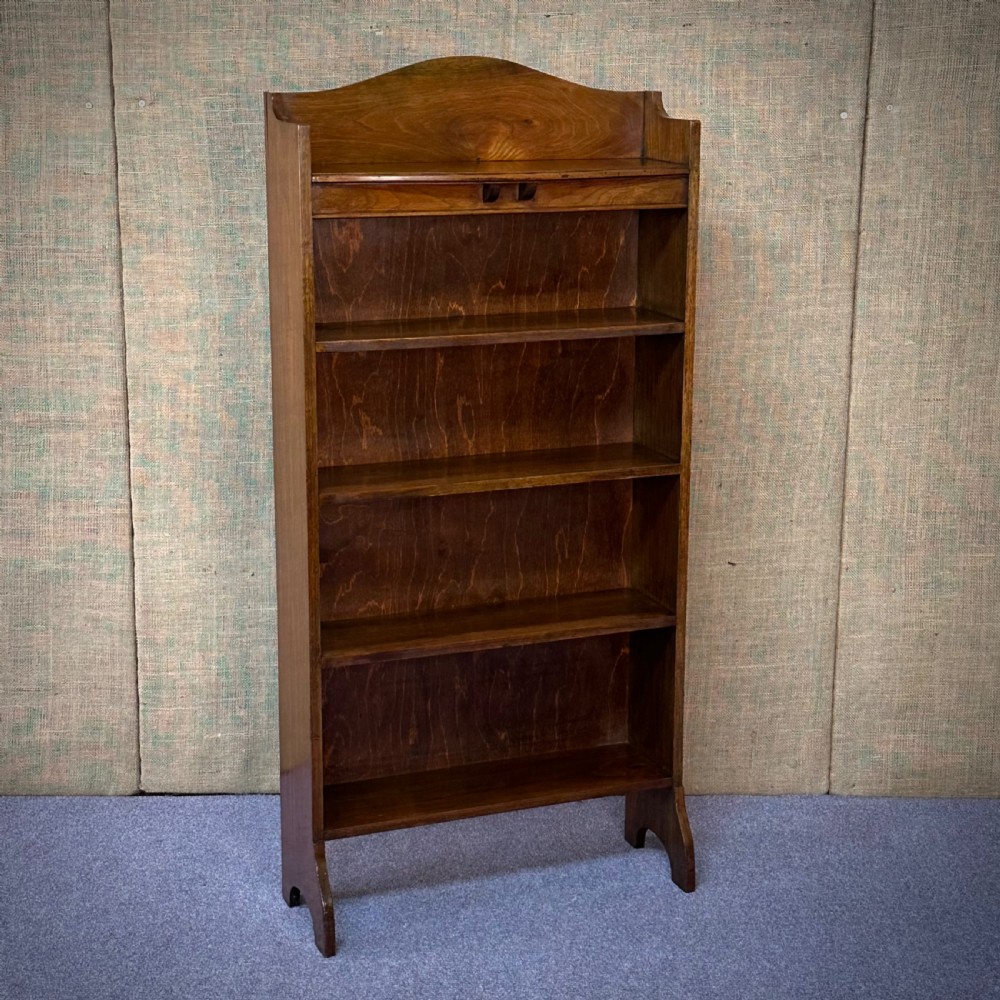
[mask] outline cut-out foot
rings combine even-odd
[[[336,940],[334,912],[325,855],[325,844],[319,843],[314,845],[314,870],[305,873],[301,872],[291,876],[287,875],[283,889],[283,895],[287,904],[292,908],[304,904],[308,907],[312,918],[316,947],[325,958],[335,955]]]
[[[679,787],[630,793],[626,796],[625,825],[625,838],[633,847],[640,848],[644,846],[647,831],[652,830],[665,846],[671,865],[672,881],[685,892],[694,892],[696,882],[693,840],[686,811],[683,789]]]

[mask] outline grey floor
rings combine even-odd
[[[337,905],[339,954],[325,961],[315,951],[306,910],[287,910],[279,892],[278,801],[271,796],[104,799],[0,798],[0,996],[15,998],[452,998],[841,998],[1000,998],[1000,802],[993,800],[699,797],[688,799],[698,853],[699,889],[685,896],[669,882],[666,856],[653,836],[641,852],[626,846],[621,833],[622,800],[607,799],[365,837],[330,845],[329,858]]]

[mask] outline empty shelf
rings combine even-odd
[[[321,500],[339,502],[410,496],[436,496],[680,474],[680,467],[676,460],[636,444],[620,443],[606,445],[417,461],[323,468],[319,472],[319,495]]]
[[[456,766],[451,768],[325,786],[324,791],[324,839],[332,839],[485,814],[670,786],[670,775],[634,747],[625,743],[592,748]]]
[[[338,666],[555,641],[675,625],[674,613],[636,590],[622,589],[453,610],[327,622],[322,624],[322,657],[325,665]]]
[[[321,352],[351,352],[396,349],[480,345],[537,341],[591,339],[683,333],[684,327],[682,320],[651,310],[633,307],[607,309],[560,311],[544,313],[458,316],[402,320],[376,320],[316,325],[316,351]]]

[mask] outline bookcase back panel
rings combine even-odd
[[[627,587],[627,552],[632,504],[632,484],[626,480],[575,485],[446,496],[323,504],[320,513],[320,618],[328,620],[450,609]]]
[[[552,213],[314,220],[315,322],[324,323],[483,314],[520,314],[562,310],[610,308],[635,305],[638,218],[634,211]]]
[[[324,680],[324,767],[326,784],[624,742],[628,730],[629,638],[620,634],[578,640],[356,666],[327,671]]]
[[[632,440],[635,341],[629,337],[581,341],[559,341],[441,349],[324,354],[317,357],[318,462],[322,466],[391,462],[615,443]]]

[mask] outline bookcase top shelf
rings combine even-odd
[[[381,163],[343,164],[312,175],[313,184],[340,183],[434,182],[441,183],[467,181],[486,182],[508,182],[565,179],[686,176],[689,171],[685,164],[671,161],[635,157],[628,158],[528,160],[422,161],[407,163]]]

